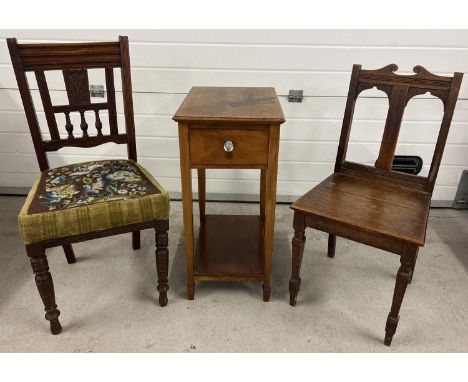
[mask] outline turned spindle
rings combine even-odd
[[[69,112],[65,112],[66,123],[65,126],[66,130],[68,133],[68,137],[69,139],[74,138],[73,131],[74,126],[73,125],[71,122],[70,118],[70,114]]]
[[[85,112],[83,111],[78,112],[80,113],[81,120],[80,127],[82,129],[83,133],[83,137],[89,137],[88,132],[87,134],[88,125],[85,119]]]
[[[95,126],[97,130],[97,134],[98,136],[102,136],[102,123],[100,119],[99,112],[99,111],[97,108],[95,111],[95,117],[96,119]]]

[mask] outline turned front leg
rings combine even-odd
[[[301,280],[300,275],[300,271],[303,255],[304,248],[306,240],[305,235],[305,219],[303,215],[295,211],[294,216],[294,236],[292,240],[292,269],[291,278],[289,282],[290,300],[290,305],[295,307],[298,293],[300,288]]]
[[[399,319],[399,313],[401,306],[407,287],[407,286],[411,279],[411,275],[414,263],[418,248],[416,247],[405,247],[400,259],[401,264],[397,274],[396,281],[391,309],[387,319],[385,330],[386,331],[384,343],[385,345],[390,346],[398,325]]]
[[[62,328],[58,318],[60,316],[60,312],[57,308],[53,282],[49,269],[48,262],[45,253],[45,249],[37,244],[33,244],[26,247],[27,253],[30,258],[32,269],[35,276],[35,282],[41,298],[43,302],[46,314],[45,317],[50,323],[50,332],[55,335],[61,332]]]
[[[157,228],[155,233],[156,247],[156,264],[158,279],[158,284],[157,289],[159,293],[159,303],[162,307],[167,305],[168,301],[167,292],[169,288],[168,283],[168,274],[169,252],[167,248],[168,246],[168,235],[167,231],[159,231]]]

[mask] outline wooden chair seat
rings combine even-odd
[[[311,225],[316,220],[317,229],[320,229],[320,221],[324,220],[335,223],[335,235],[347,237],[347,232],[356,229],[368,232],[371,236],[380,235],[391,239],[398,238],[412,244],[420,246],[424,245],[431,194],[398,186],[388,181],[384,181],[346,174],[334,173],[291,205],[291,209],[299,211],[311,217]]]
[[[121,160],[117,159],[85,162],[49,169],[42,173],[31,190],[19,216],[20,233],[25,244],[29,244],[48,240],[110,229],[137,223],[150,222],[169,218],[169,196],[155,179],[139,164],[131,160]]]

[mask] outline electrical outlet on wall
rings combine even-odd
[[[105,94],[104,87],[104,85],[90,85],[90,96],[93,97],[104,98]]]
[[[293,102],[302,103],[303,97],[303,90],[289,90],[288,98],[288,102]]]

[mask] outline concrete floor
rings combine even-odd
[[[468,212],[434,208],[431,212],[426,246],[421,250],[412,285],[408,288],[400,315],[400,323],[391,348],[383,345],[385,321],[390,307],[400,257],[339,238],[335,260],[326,257],[327,235],[321,232],[308,230],[301,276],[303,280],[297,306],[292,308],[288,303],[288,281],[290,274],[290,242],[292,235],[292,213],[286,205],[278,205],[274,247],[271,302],[262,302],[261,284],[201,282],[197,284],[196,298],[193,302],[185,299],[185,261],[183,252],[181,202],[171,202],[169,305],[161,309],[157,304],[154,257],[154,236],[150,229],[142,233],[142,250],[132,251],[130,234],[75,244],[78,263],[68,266],[61,248],[49,249],[48,255],[51,272],[54,279],[58,306],[61,311],[62,333],[56,337],[49,334],[48,323],[44,320],[43,306],[35,287],[31,269],[17,230],[17,215],[24,201],[23,197],[2,196],[0,202],[0,352],[390,352],[468,352]],[[257,213],[258,204],[208,203],[208,213]]]

